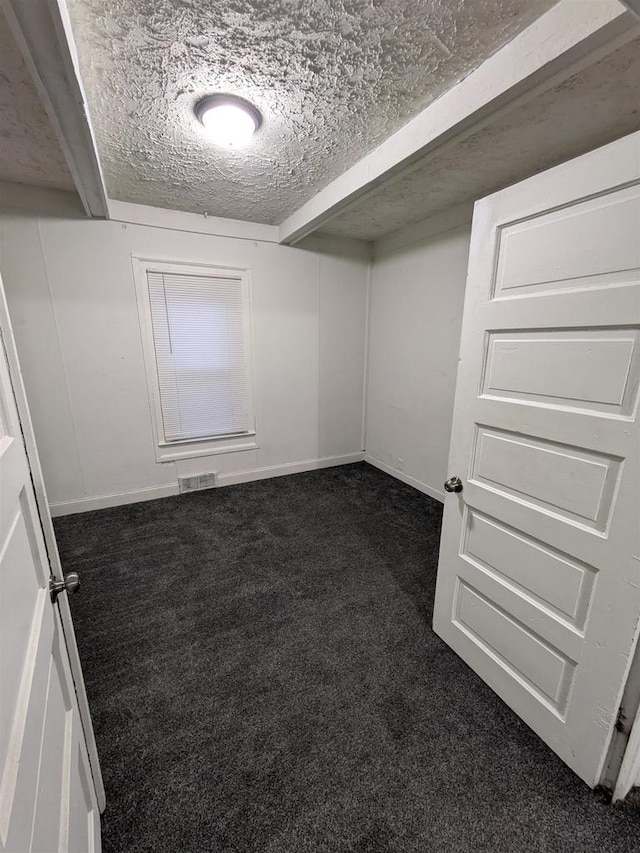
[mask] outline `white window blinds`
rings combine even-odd
[[[244,284],[241,278],[169,273],[148,269],[147,278],[160,403],[165,441],[171,442],[247,433],[252,427],[250,420]]]

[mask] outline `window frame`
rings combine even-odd
[[[224,453],[258,450],[255,406],[254,379],[252,301],[250,272],[249,268],[225,266],[169,259],[145,257],[131,254],[133,268],[149,405],[153,432],[155,457],[157,462],[165,462]],[[246,432],[206,438],[169,441],[165,438],[159,387],[147,275],[148,271],[180,275],[224,277],[240,280],[242,293],[245,352],[247,371],[247,399],[250,429]]]

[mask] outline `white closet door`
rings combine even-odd
[[[52,602],[49,589],[51,575],[5,351],[5,339],[0,340],[0,846],[5,853],[63,853],[92,853],[100,850],[99,810],[57,605]]]

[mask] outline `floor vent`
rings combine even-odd
[[[184,493],[212,488],[217,485],[217,476],[216,472],[211,472],[202,474],[180,477],[178,479],[180,494]]]

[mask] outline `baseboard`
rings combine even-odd
[[[150,487],[128,492],[88,497],[77,500],[51,503],[50,510],[53,517],[78,513],[177,495],[179,491],[177,483],[162,486]],[[358,452],[349,454],[265,467],[236,473],[220,474],[217,479],[219,487],[325,468],[363,461],[364,453]]]
[[[436,489],[404,473],[385,464],[369,454],[364,454],[364,461],[395,478],[401,481],[440,502],[444,502],[445,496],[444,492]]]
[[[95,510],[171,496],[178,494],[178,482],[167,485],[143,488],[135,491],[88,497],[72,501],[50,503],[51,516],[55,517]]]
[[[364,457],[363,451],[339,456],[335,456],[265,467],[246,471],[219,475],[217,479],[219,487],[275,477],[321,469],[363,461]]]

